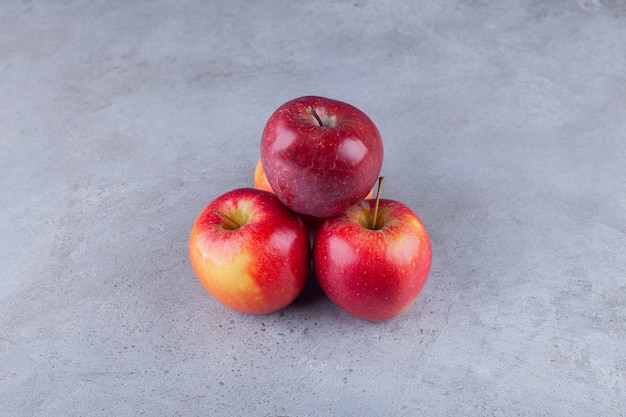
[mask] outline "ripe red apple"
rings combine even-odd
[[[267,191],[274,193],[273,189],[267,180],[262,164],[260,157],[255,167],[254,178],[254,188],[257,189]],[[365,198],[365,199],[373,198],[373,190],[372,188]]]
[[[209,294],[226,306],[241,312],[253,314],[266,314],[274,312],[287,306],[300,294],[306,283],[310,266],[310,245],[307,229],[297,215],[290,211],[271,193],[248,188],[242,188],[225,193],[208,204],[195,221],[190,235],[189,254],[192,267],[198,279]]]
[[[320,286],[329,298],[342,309],[355,316],[369,321],[381,321],[393,318],[404,312],[415,300],[426,282],[431,264],[431,247],[427,231],[419,218],[405,205],[397,201],[381,199],[379,203],[376,224],[372,224],[376,204],[375,200],[366,200],[359,203],[340,216],[325,221],[318,231],[313,249],[313,264]]]
[[[261,142],[261,161],[268,181],[278,198],[288,207],[295,212],[321,218],[326,218],[342,214],[350,207],[362,200],[368,194],[378,178],[383,160],[383,146],[380,134],[376,126],[366,114],[350,104],[322,97],[306,96],[289,101],[278,108],[269,118],[263,132]]]
[[[261,190],[268,191],[273,193],[273,190],[269,184],[262,165],[261,159],[259,159],[255,167],[254,180],[254,188]],[[299,214],[300,217],[309,231],[310,240],[313,242],[318,229],[324,219],[304,214]],[[373,194],[373,188],[368,194],[365,198],[371,198]]]

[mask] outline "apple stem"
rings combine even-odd
[[[372,224],[371,226],[372,230],[378,230],[377,223],[377,219],[379,206],[382,184],[384,180],[384,176],[380,176],[378,180],[378,185],[376,198],[375,203],[373,218]]]
[[[241,225],[231,217],[223,213],[216,209],[212,211],[214,212],[213,213],[217,215],[221,218],[226,222],[228,228],[232,230],[239,228]]]
[[[321,119],[315,110],[312,106],[308,106],[306,110],[307,112],[308,113],[314,116],[320,127],[324,127],[324,125]]]

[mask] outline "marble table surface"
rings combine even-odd
[[[425,1],[322,0],[313,2],[265,1],[204,1],[26,0],[1,2],[0,21],[0,415],[9,416],[621,416],[626,406],[626,2],[617,0]],[[195,279],[188,260],[187,243],[193,220],[209,201],[230,189],[251,186],[263,126],[273,110],[286,101],[309,93],[347,101],[365,111],[378,125],[385,145],[385,197],[403,201],[422,218],[434,245],[430,279],[407,313],[381,324],[349,317],[326,298],[313,277],[302,295],[289,307],[272,315],[250,316],[230,311],[211,298]]]

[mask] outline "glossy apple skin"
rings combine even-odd
[[[383,226],[378,230],[372,230],[366,226],[374,207],[375,200],[366,200],[353,207],[344,214],[324,222],[318,231],[313,249],[313,257],[314,269],[321,287],[326,294],[334,303],[347,312],[357,317],[371,321],[382,321],[391,319],[403,313],[415,301],[427,280],[431,265],[432,251],[428,234],[421,220],[405,205],[396,201],[380,199],[379,213]]]
[[[322,97],[306,96],[285,103],[272,114],[266,124],[261,139],[261,160],[268,181],[275,193],[284,204],[295,212],[321,218],[326,218],[342,214],[349,208],[366,197],[378,178],[383,162],[383,145],[379,131],[371,119],[363,112],[350,104]],[[324,123],[322,127],[311,112],[306,111],[309,107],[313,108]]]
[[[274,193],[273,189],[267,180],[262,164],[260,157],[255,167],[254,178],[253,182],[255,187],[253,188],[266,191]],[[372,188],[365,198],[365,199],[373,198],[373,190]],[[318,219],[321,221],[322,219]]]
[[[300,294],[306,283],[310,266],[310,246],[307,229],[297,215],[290,211],[271,193],[248,188],[227,192],[209,203],[197,218],[192,228],[189,244],[189,256],[195,274],[208,293],[221,303],[234,310],[251,314],[268,314],[286,307]],[[234,230],[214,210],[241,220],[244,225]]]
[[[254,180],[254,189],[262,190],[274,193],[273,189],[267,180],[262,164],[260,157],[255,167]],[[313,242],[320,225],[323,223],[324,219],[304,214],[299,214],[300,217],[307,228],[311,242]],[[365,198],[371,198],[373,194],[373,188]]]

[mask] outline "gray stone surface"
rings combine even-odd
[[[624,416],[626,403],[626,2],[617,0],[499,1],[218,1],[5,1],[0,4],[0,410],[2,416],[214,415],[223,416]],[[385,196],[402,201],[417,211],[431,234],[434,258],[430,278],[418,300],[402,317],[376,325],[343,314],[324,297],[314,281],[293,305],[271,316],[246,316],[227,310],[206,294],[193,275],[187,257],[187,237],[195,217],[210,200],[230,189],[251,185],[262,127],[273,110],[285,101],[309,93],[348,101],[372,116],[385,140]]]

